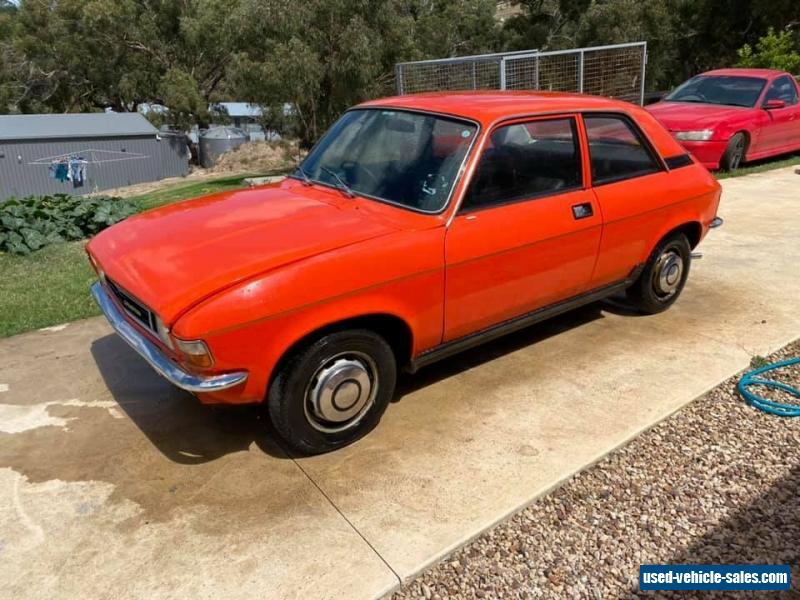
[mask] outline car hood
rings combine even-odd
[[[741,118],[744,112],[749,110],[747,108],[683,102],[659,102],[645,107],[645,108],[670,131],[688,131],[712,129],[717,125],[731,118]]]
[[[103,231],[89,242],[87,250],[107,276],[151,308],[169,325],[185,310],[216,292],[269,270],[318,254],[396,231],[397,227],[345,200],[341,201],[326,191],[291,183],[281,185],[217,194],[168,206],[134,216]]]

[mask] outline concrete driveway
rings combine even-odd
[[[800,335],[800,176],[786,169],[726,181],[720,213],[727,221],[699,247],[706,257],[694,263],[685,294],[669,312],[651,317],[630,316],[610,305],[589,307],[454,358],[406,379],[378,429],[355,446],[324,456],[293,461],[277,447],[254,410],[205,408],[161,380],[97,318],[0,341],[0,598],[62,598],[371,598],[381,596],[409,577],[747,365],[752,355],[765,354]]]

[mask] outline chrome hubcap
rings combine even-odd
[[[377,388],[377,370],[373,359],[362,353],[355,352],[339,354],[329,359],[319,367],[311,379],[305,394],[305,412],[307,420],[315,429],[327,433],[341,432],[356,426],[373,404]]]
[[[669,297],[676,293],[681,281],[684,267],[682,258],[678,252],[674,250],[668,250],[659,257],[654,270],[654,287],[657,294],[662,298]]]

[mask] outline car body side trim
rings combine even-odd
[[[406,369],[409,373],[414,373],[422,367],[451,356],[460,352],[574,309],[603,299],[626,289],[636,280],[644,268],[644,264],[639,264],[626,279],[595,289],[565,300],[543,307],[492,326],[483,330],[445,343],[425,351],[410,361]]]
[[[91,292],[94,298],[116,333],[140,355],[161,375],[175,386],[193,393],[215,392],[227,389],[243,383],[249,375],[246,371],[242,371],[213,375],[203,376],[191,373],[182,368],[168,357],[153,343],[135,329],[126,319],[100,282],[96,282],[91,287]]]

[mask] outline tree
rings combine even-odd
[[[0,43],[0,115],[11,110],[12,100],[14,93],[15,82],[8,66],[9,58],[5,49],[5,44]],[[0,0],[0,40],[5,40],[10,39],[12,28],[12,20],[16,12],[16,5],[12,4],[9,0]]]
[[[800,73],[800,44],[795,36],[787,30],[776,33],[774,29],[770,27],[766,35],[761,37],[755,45],[755,51],[748,43],[738,50],[739,66],[754,68],[769,68],[788,72],[796,75]]]
[[[551,50],[575,47],[577,26],[592,3],[591,0],[519,0],[515,3],[521,7],[522,13],[507,20],[503,33],[503,47],[508,50],[525,50],[530,49]]]
[[[24,0],[14,16],[10,34],[0,46],[6,67],[18,84],[14,101],[23,112],[96,110],[109,107],[119,111],[134,110],[142,102],[163,103],[166,93],[174,101],[177,88],[190,99],[182,99],[181,112],[189,101],[196,109],[198,97],[207,103],[221,87],[231,55],[238,42],[238,33],[231,25],[229,15],[236,6],[236,0],[60,0],[56,2]]]
[[[237,17],[243,37],[240,51],[234,58],[230,74],[230,85],[240,98],[264,105],[276,113],[288,102],[295,108],[302,142],[311,144],[344,109],[368,98],[393,92],[394,63],[399,61],[426,57],[487,51],[496,46],[492,37],[495,33],[492,0],[307,0],[301,3],[289,3],[284,0],[243,0]]]

